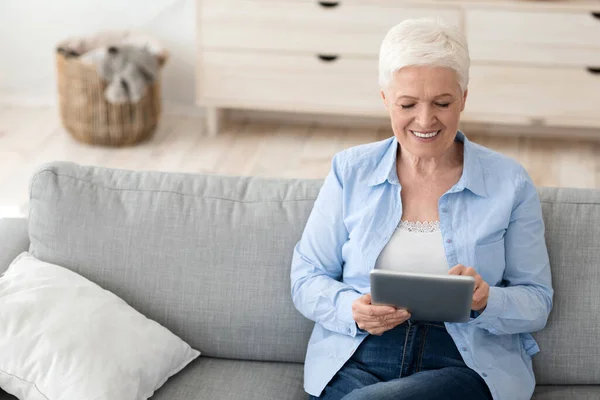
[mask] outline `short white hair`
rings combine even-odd
[[[383,39],[380,49],[379,60],[379,86],[385,90],[388,86],[394,73],[404,67],[424,65],[439,67],[447,67],[455,70],[458,76],[459,84],[463,92],[467,89],[469,78],[470,59],[467,42],[465,37],[458,27],[449,24],[439,19],[422,18],[405,20],[391,28]]]

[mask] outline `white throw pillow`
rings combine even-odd
[[[0,387],[23,400],[146,400],[173,375],[177,373],[201,354],[163,326],[147,318],[112,293],[68,269],[38,260],[26,252],[18,256],[0,279]]]

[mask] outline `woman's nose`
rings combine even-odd
[[[436,121],[435,110],[430,106],[424,106],[420,108],[416,117],[416,121],[419,126],[424,129],[433,127]]]

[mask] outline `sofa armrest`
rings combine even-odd
[[[2,274],[9,266],[14,259],[21,253],[25,251],[28,251],[30,243],[28,233],[28,226],[27,219],[23,218],[4,218],[0,220],[0,274]]]

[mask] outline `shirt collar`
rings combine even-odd
[[[478,149],[466,136],[463,132],[457,131],[455,140],[462,142],[464,146],[463,157],[463,171],[460,179],[449,192],[458,192],[467,189],[479,196],[483,197],[487,197],[487,192],[484,177],[484,170],[478,155]],[[387,181],[391,184],[400,185],[397,174],[396,167],[396,156],[399,143],[394,135],[389,143],[388,147],[380,161],[373,172],[372,177],[367,183],[368,186],[375,186]]]

